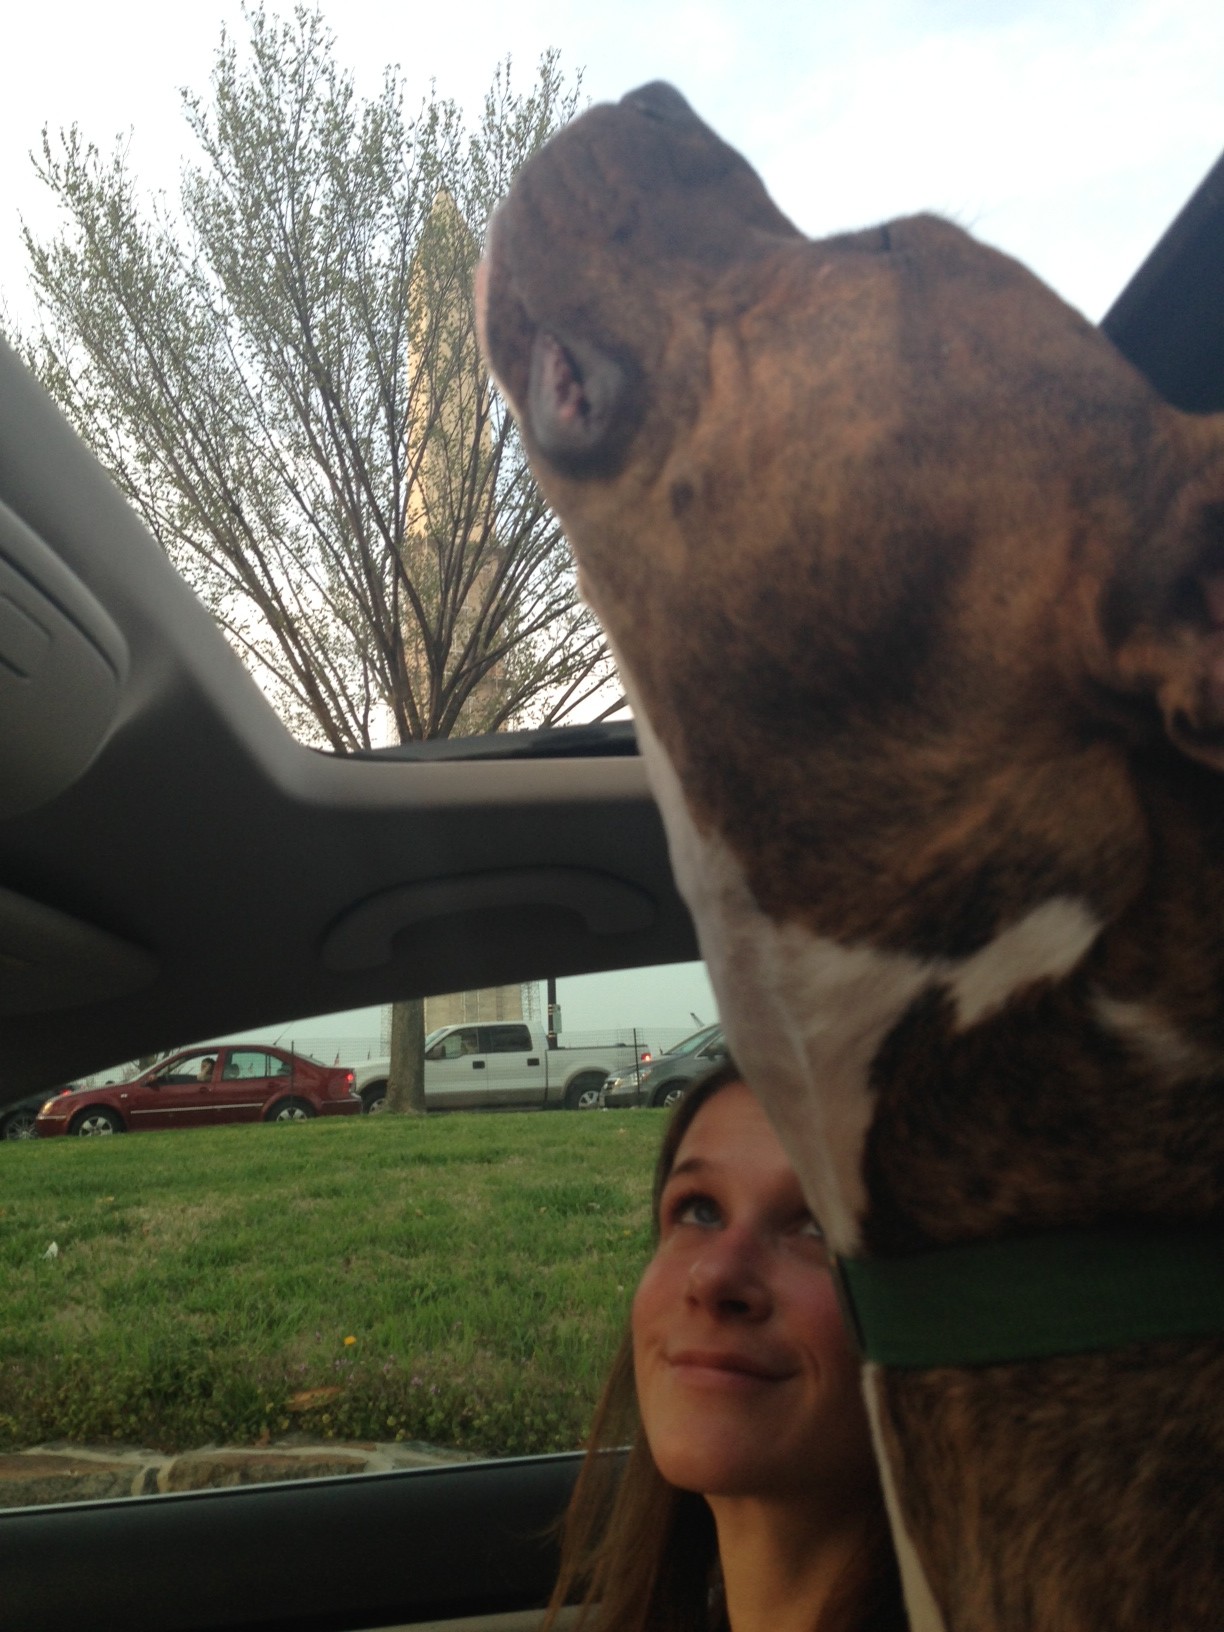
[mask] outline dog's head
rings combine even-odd
[[[1069,890],[1113,912],[1143,831],[1124,757],[1137,742],[1163,734],[1186,756],[1224,768],[1224,428],[1171,411],[1099,332],[1018,264],[939,219],[920,217],[821,242],[805,239],[773,205],[755,173],[666,86],[650,86],[580,117],[527,165],[493,224],[481,281],[485,352],[517,412],[534,469],[574,543],[585,592],[607,626],[644,712],[684,783],[694,821],[722,834],[743,861],[764,910],[876,943],[954,953],[979,945],[1024,902]]]

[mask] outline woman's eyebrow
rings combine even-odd
[[[700,1156],[691,1156],[673,1166],[668,1174],[666,1183],[670,1183],[673,1178],[705,1169],[716,1168],[721,1164]]]

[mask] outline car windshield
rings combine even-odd
[[[710,1025],[686,1038],[666,1051],[670,1055],[685,1055],[697,1052],[718,1033],[721,1028],[717,1025]]]

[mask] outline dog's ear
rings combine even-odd
[[[1216,770],[1224,771],[1224,415],[1194,422],[1192,473],[1178,488],[1161,521],[1146,538],[1138,538],[1136,553],[1106,592],[1102,608],[1108,637],[1112,631],[1114,678],[1126,692],[1149,694],[1159,709],[1167,736],[1180,751]]]

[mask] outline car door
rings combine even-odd
[[[121,1110],[133,1131],[203,1125],[208,1122],[212,1087],[216,1074],[218,1050],[206,1049],[175,1056],[127,1087],[118,1091]]]
[[[478,1026],[455,1027],[432,1045],[425,1055],[425,1082],[427,1108],[440,1110],[459,1109],[485,1103],[488,1093],[487,1060],[480,1050]]]
[[[254,1122],[260,1120],[265,1106],[274,1093],[288,1084],[290,1077],[290,1063],[285,1057],[262,1048],[232,1048],[223,1050],[219,1075],[211,1095],[212,1122]]]
[[[541,1051],[533,1048],[529,1026],[520,1022],[505,1022],[482,1025],[478,1028],[481,1049],[486,1062],[487,1085],[490,1102],[498,1104],[538,1105],[545,1101],[546,1062]]]

